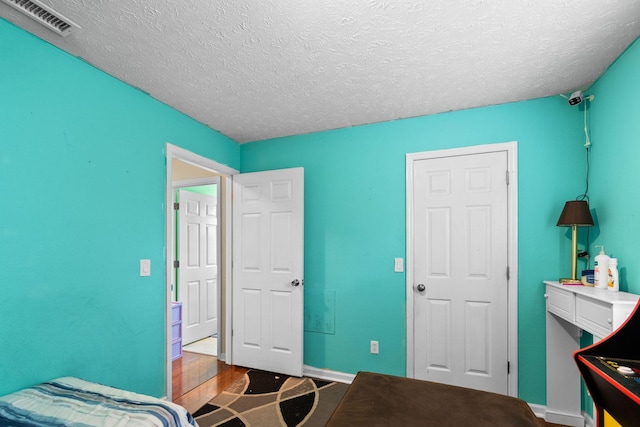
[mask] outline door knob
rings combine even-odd
[[[300,285],[300,281],[297,279],[295,279],[291,282],[292,286],[296,287]]]
[[[426,288],[424,284],[418,284],[416,287],[417,291],[419,292],[423,292],[427,289]]]

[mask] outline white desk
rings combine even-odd
[[[544,295],[546,299],[546,361],[547,403],[545,421],[579,427],[584,427],[584,418],[581,413],[580,375],[572,355],[580,348],[580,335],[583,330],[592,334],[595,342],[605,337],[622,324],[631,313],[640,296],[623,292],[613,292],[606,289],[596,289],[592,287],[564,285],[553,281],[545,281],[546,290]]]

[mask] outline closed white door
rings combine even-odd
[[[302,376],[303,355],[303,257],[304,176],[302,168],[289,169],[234,175],[233,206],[233,228],[234,236],[233,259],[233,364],[296,376]]]
[[[507,151],[417,160],[414,164],[413,180],[414,278],[414,372],[416,378],[505,394],[508,389],[508,289],[507,268],[508,264],[507,203]]]
[[[218,329],[218,210],[217,197],[191,192],[184,190],[179,190],[179,239],[178,300],[183,302],[183,320],[182,325],[183,345],[199,340],[217,333]]]

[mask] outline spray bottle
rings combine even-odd
[[[600,254],[595,257],[594,276],[594,287],[600,289],[608,289],[608,273],[609,263],[610,257],[605,254],[604,250],[604,246],[598,246],[601,247]]]

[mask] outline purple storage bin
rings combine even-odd
[[[172,311],[171,309],[172,317],[172,360],[182,357],[182,302],[172,302]]]

